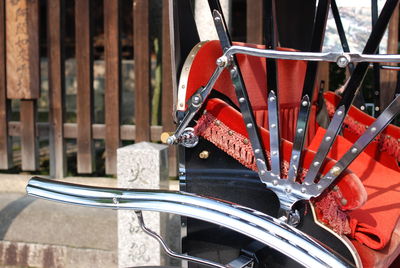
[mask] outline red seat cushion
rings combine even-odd
[[[357,249],[365,266],[374,268],[376,264],[388,264],[395,259],[399,252],[399,225],[397,224],[400,213],[400,173],[392,169],[388,168],[371,157],[367,153],[363,152],[358,157],[349,167],[362,181],[368,194],[368,198],[365,204],[361,207],[348,213],[352,230],[352,234],[353,242]],[[328,156],[334,159],[340,159],[344,154],[353,144],[341,136],[338,136]],[[320,128],[317,132],[315,137],[308,149],[314,150],[317,149],[324,135],[325,130]],[[374,252],[380,252],[376,255]],[[374,251],[370,249],[379,250]]]

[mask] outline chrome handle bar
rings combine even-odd
[[[94,207],[105,208],[163,212],[199,219],[225,227],[252,238],[281,252],[306,267],[349,267],[349,264],[344,261],[308,235],[277,219],[257,211],[242,206],[187,193],[170,191],[154,190],[130,190],[114,188],[106,188],[86,186],[59,182],[33,177],[28,183],[26,188],[28,195],[65,203]]]

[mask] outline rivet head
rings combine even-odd
[[[301,129],[300,127],[297,131],[298,133],[302,133],[303,131],[302,127]]]
[[[332,138],[329,136],[328,135],[325,139],[326,142],[329,142]]]
[[[303,106],[307,106],[308,104],[308,102],[307,101],[303,101],[302,104]]]
[[[306,192],[306,188],[302,187],[301,190],[302,193],[305,193]]]
[[[285,187],[285,191],[288,193],[292,192],[291,191],[291,188],[287,187],[286,189]]]
[[[244,140],[243,138],[243,143],[247,145],[249,142],[249,141],[246,137]]]
[[[378,105],[376,108],[375,106],[375,111],[379,111],[380,109],[380,107]]]
[[[339,111],[338,110],[337,115],[341,116],[343,113],[342,111]]]
[[[272,151],[272,155],[274,156],[278,154],[277,153],[276,151]]]
[[[360,108],[363,112],[365,110],[365,106],[361,106]]]
[[[255,153],[257,154],[261,152],[261,150],[259,149],[255,149]]]
[[[232,136],[233,135],[233,131],[231,130],[229,130],[228,133],[228,135]]]
[[[261,175],[265,175],[266,171],[265,170],[261,170],[260,173]]]
[[[246,102],[245,101],[245,98],[241,97],[240,99],[239,97],[239,102],[242,103]]]
[[[252,128],[253,127],[252,123],[248,123],[247,126],[247,128]]]
[[[215,119],[215,123],[214,121],[215,125],[220,126],[221,122],[222,121],[216,120]]]
[[[292,158],[293,160],[297,160],[298,158],[297,154],[296,156],[295,154]]]
[[[215,17],[214,20],[216,21],[220,21],[221,20],[220,17]]]
[[[275,97],[270,97],[269,100],[271,102],[275,101]]]
[[[277,180],[273,180],[272,183],[275,187],[278,183],[278,181]]]
[[[350,152],[354,154],[358,152],[358,149],[354,147],[350,150],[352,151]]]
[[[203,151],[199,153],[199,158],[202,159],[207,159],[209,156],[209,152],[207,151]]]
[[[342,198],[340,202],[342,203],[340,204],[344,206],[347,205],[348,201],[346,200],[348,199]]]
[[[184,88],[187,86],[183,85],[180,87],[184,89]]]
[[[313,166],[316,167],[320,165],[321,164],[317,161],[313,163]]]
[[[376,127],[372,127],[371,130],[371,132],[376,132],[377,128],[376,130]]]
[[[336,184],[332,189],[332,190],[336,192],[340,189],[339,188]]]
[[[276,128],[276,124],[271,124],[271,128]]]
[[[340,174],[341,170],[341,168],[337,166],[335,166],[331,169],[331,173],[335,176],[338,176]]]

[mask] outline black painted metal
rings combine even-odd
[[[378,109],[380,108],[380,64],[378,63],[373,63],[374,84],[374,101],[375,109],[378,107]],[[377,0],[371,0],[371,5],[372,27],[374,26],[377,21],[378,17],[378,5]],[[376,110],[375,111],[375,115],[378,116],[380,112],[380,110]],[[376,51],[377,54],[379,54],[379,46]]]

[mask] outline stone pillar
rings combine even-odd
[[[118,186],[120,188],[153,189],[167,189],[168,185],[168,146],[146,142],[141,142],[136,144],[123,147],[117,150],[117,164]],[[134,211],[124,210],[118,210],[118,267],[127,267],[157,265],[163,265],[167,264],[164,254],[157,241],[143,232],[139,226],[137,218]],[[167,223],[165,215],[155,212],[143,212],[143,216],[146,224],[149,228],[165,237]]]
[[[201,41],[208,40],[218,40],[218,36],[214,25],[211,12],[207,1],[203,0],[195,0],[195,19],[200,38]],[[230,10],[231,0],[220,0],[221,7],[226,21],[229,29],[230,21]]]

